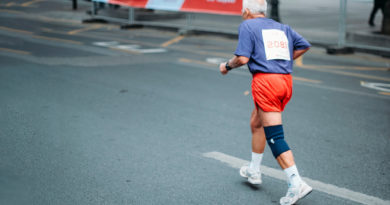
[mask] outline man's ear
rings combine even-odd
[[[243,19],[247,19],[251,14],[248,8],[245,8],[243,14],[242,15]]]

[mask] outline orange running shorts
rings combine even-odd
[[[282,112],[292,96],[292,78],[291,74],[285,74],[263,73],[257,73],[253,75],[252,86],[252,93],[255,105],[261,108],[265,112]]]

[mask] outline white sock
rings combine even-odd
[[[284,169],[285,174],[286,172],[287,180],[289,187],[298,187],[302,182],[302,180],[298,172],[296,165],[294,165],[288,168]]]
[[[263,155],[263,153],[259,154],[259,153],[252,152],[252,158],[251,162],[249,166],[252,169],[258,171],[260,171],[260,166],[262,161]]]

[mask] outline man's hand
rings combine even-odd
[[[293,53],[293,60],[297,59],[298,58],[310,49],[310,47],[307,48],[302,50],[294,50]]]
[[[229,72],[228,71],[225,66],[226,65],[226,61],[225,63],[221,63],[219,67],[220,71],[222,75],[225,75]]]
[[[229,67],[232,69],[239,67],[248,63],[249,59],[248,57],[242,56],[235,56],[227,62],[229,62]],[[222,63],[221,63],[219,67],[222,75],[226,75],[228,72],[228,70],[226,68],[226,62]]]

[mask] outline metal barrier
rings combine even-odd
[[[339,48],[346,48],[350,47],[355,49],[390,53],[390,46],[384,46],[376,44],[364,43],[357,34],[360,32],[360,28],[363,27],[367,30],[369,29],[363,26],[368,22],[368,13],[367,20],[362,19],[361,14],[357,18],[356,8],[362,8],[367,6],[373,0],[340,0],[338,5],[324,0],[321,6],[327,9],[324,13],[307,10],[307,14],[301,13],[294,17],[290,13],[303,11],[302,5],[295,5],[291,2],[285,1],[283,5],[289,6],[280,8],[281,18],[283,22],[291,25],[296,31],[304,36],[313,44],[327,47],[332,46]],[[240,16],[234,16],[230,15],[226,16],[213,14],[200,14],[192,12],[156,10],[157,14],[151,14],[151,16],[160,14],[157,12],[163,12],[161,16],[166,14],[173,15],[178,15],[176,19],[162,20],[157,19],[147,20],[141,20],[137,19],[137,9],[133,7],[125,7],[128,9],[126,14],[122,13],[121,18],[98,14],[97,2],[92,2],[92,8],[91,17],[126,24],[124,27],[130,27],[142,25],[173,28],[178,29],[181,34],[194,30],[208,32],[236,35],[238,26],[242,20]],[[366,34],[375,40],[379,36],[390,40],[390,36],[385,36],[367,31]],[[353,22],[350,26],[348,20],[349,12],[353,16],[352,20],[360,22]],[[319,18],[318,23],[313,23],[312,18]],[[312,5],[322,3],[315,1],[311,1]],[[329,21],[328,14],[334,14]],[[354,26],[359,28],[357,32],[353,30]],[[202,25],[198,20],[203,17]],[[352,9],[347,7],[352,4]],[[339,11],[333,11],[338,7]],[[209,19],[217,19],[219,20],[213,21]],[[300,0],[302,3],[306,0]],[[372,8],[365,8],[369,10]]]
[[[178,29],[180,34],[184,34],[194,30],[199,31],[220,33],[229,34],[237,34],[237,27],[240,20],[242,18],[236,15],[237,20],[237,24],[229,28],[222,28],[213,26],[195,25],[194,21],[198,13],[178,11],[169,11],[155,10],[162,14],[152,14],[154,15],[161,16],[168,15],[169,21],[163,20],[158,20],[155,18],[151,20],[136,20],[136,14],[139,9],[133,7],[125,6],[121,6],[127,9],[127,16],[122,15],[121,17],[115,17],[99,14],[97,2],[92,2],[91,6],[91,15],[92,19],[102,19],[114,22],[122,23],[124,28],[138,27],[139,25],[173,28]],[[217,14],[206,14],[212,16],[217,16],[221,19],[221,15]],[[172,17],[169,17],[170,15],[177,19],[176,21],[172,21]]]

